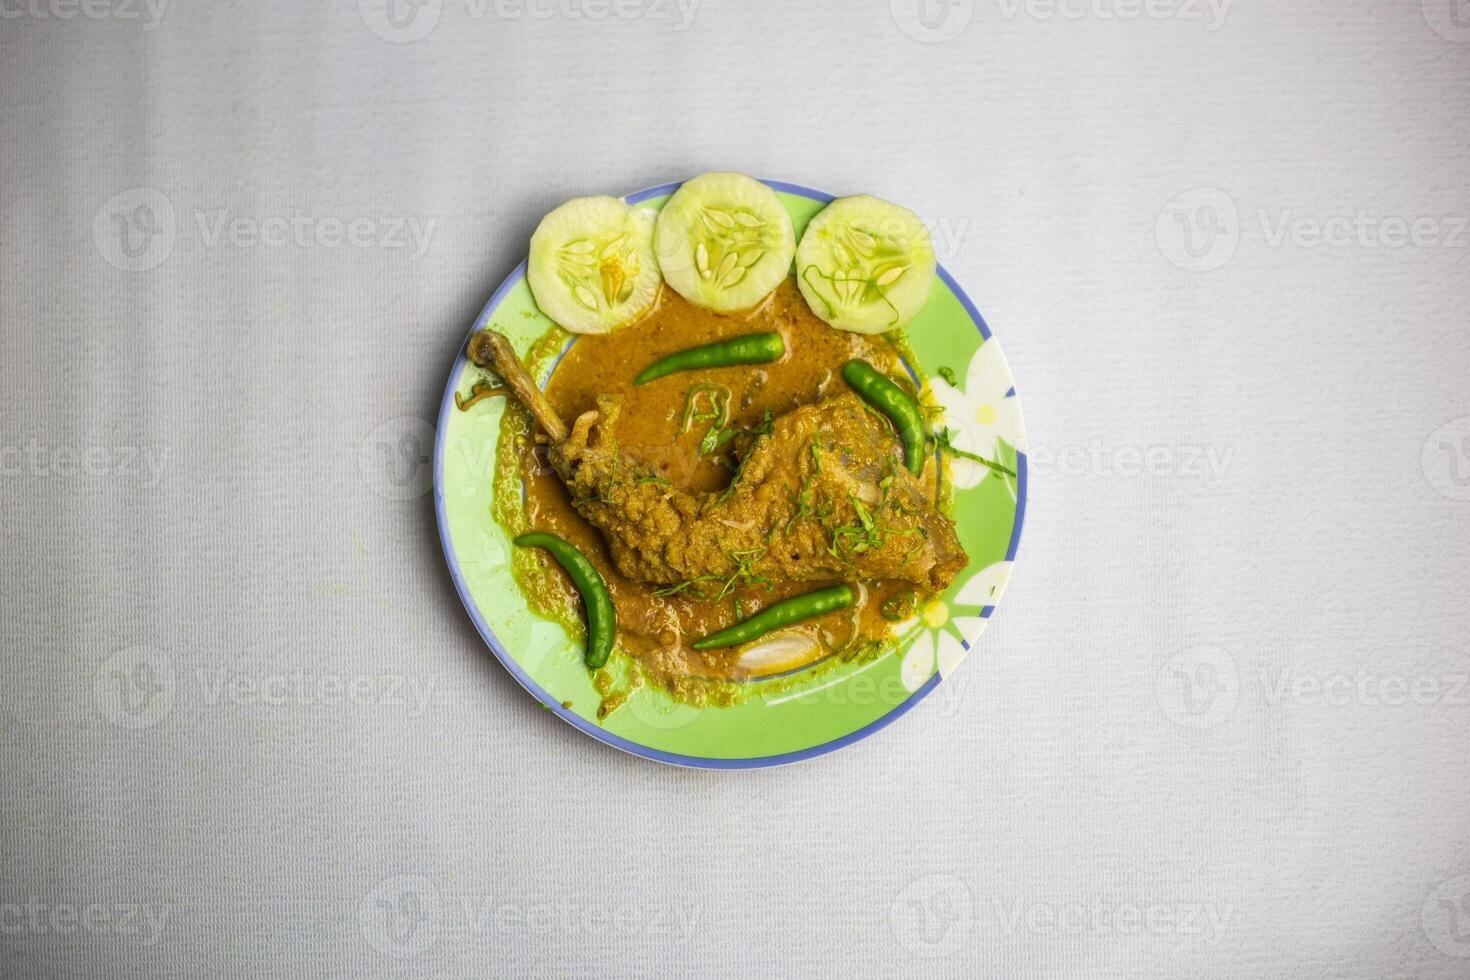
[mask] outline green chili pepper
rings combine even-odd
[[[927,421],[918,403],[897,385],[864,360],[850,360],[844,366],[842,373],[845,380],[865,401],[891,420],[903,443],[906,467],[915,475],[922,474],[929,436]]]
[[[855,600],[855,593],[848,585],[843,585],[793,597],[777,602],[746,619],[695,642],[692,649],[700,650],[741,645],[787,625],[848,607]]]
[[[587,646],[585,652],[585,664],[593,669],[602,667],[607,661],[614,645],[616,633],[616,612],[604,579],[588,559],[576,548],[556,535],[544,532],[530,532],[516,537],[513,543],[518,546],[543,548],[561,565],[582,597],[587,619]]]
[[[658,360],[637,375],[635,384],[640,385],[676,372],[696,369],[721,367],[742,364],[773,362],[785,354],[785,345],[778,333],[755,333],[683,350]]]

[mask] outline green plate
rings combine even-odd
[[[954,459],[955,521],[971,563],[942,598],[927,604],[892,652],[863,663],[827,664],[778,679],[752,682],[742,704],[698,709],[678,702],[648,684],[635,689],[625,704],[601,722],[596,715],[601,699],[582,660],[581,638],[532,611],[512,576],[510,538],[492,516],[494,465],[504,400],[495,398],[466,413],[455,409],[455,393],[466,395],[480,373],[461,353],[453,366],[439,415],[434,462],[436,512],[448,566],[463,603],[486,642],[512,675],[552,712],[598,740],[643,757],[677,765],[727,769],[780,765],[833,751],[878,730],[918,702],[954,672],[978,640],[1009,579],[1022,527],[1027,480],[1024,428],[1011,374],[997,342],[970,300],[941,265],[939,280],[926,306],[906,330],[914,355],[929,376],[957,446],[1006,464],[1019,475],[1012,477],[962,459]],[[523,352],[553,324],[535,307],[522,264],[497,288],[473,327],[501,330]],[[764,181],[778,192],[794,221],[797,235],[833,195],[778,181]],[[671,183],[626,196],[629,203],[658,208],[679,185]],[[954,373],[955,387],[937,377],[941,366]]]

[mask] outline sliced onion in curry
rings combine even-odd
[[[737,671],[747,677],[756,678],[782,673],[805,666],[824,655],[824,648],[816,638],[804,630],[797,629],[775,633],[753,643],[742,651],[735,665]]]

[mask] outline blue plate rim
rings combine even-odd
[[[831,753],[876,733],[903,715],[939,685],[941,678],[937,671],[917,690],[880,717],[843,736],[815,746],[776,755],[736,758],[715,758],[667,752],[618,736],[576,714],[546,692],[511,656],[482,617],[466,585],[449,533],[443,489],[443,465],[447,427],[459,379],[468,364],[466,353],[467,340],[486,323],[507,294],[526,274],[526,261],[522,260],[493,293],[473,323],[453,362],[436,423],[434,455],[434,505],[440,539],[448,569],[460,599],[480,635],[504,667],[528,693],[559,718],[601,743],[642,758],[679,767],[718,770],[759,769],[791,764]],[[1024,522],[1028,484],[1028,461],[1025,452],[1017,452],[1017,507],[1005,561],[1015,561]],[[993,334],[968,295],[941,264],[936,273],[959,300],[986,343]],[[836,195],[785,181],[757,178],[772,189],[824,203],[834,200]],[[670,181],[625,195],[623,200],[632,205],[674,192],[684,181]]]

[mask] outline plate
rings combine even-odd
[[[712,769],[755,768],[789,763],[829,753],[878,731],[948,681],[978,641],[1003,592],[1013,567],[1024,517],[1027,477],[1025,433],[1014,382],[998,343],[970,299],[941,264],[929,303],[906,329],[913,353],[931,380],[956,446],[1008,464],[1014,477],[959,458],[954,461],[956,525],[971,563],[944,595],[926,604],[895,651],[867,662],[833,665],[773,681],[751,682],[746,700],[730,707],[693,708],[648,685],[635,689],[624,705],[599,721],[600,698],[582,661],[581,638],[532,611],[512,577],[510,539],[491,515],[494,463],[504,399],[492,399],[465,413],[456,408],[454,394],[466,395],[480,373],[461,352],[451,370],[438,419],[434,458],[435,503],[441,539],[452,579],[468,613],[491,650],[522,686],[558,717],[601,742],[645,758],[671,764]],[[509,336],[521,351],[553,325],[536,307],[526,281],[524,261],[494,292],[470,332],[492,326]],[[833,195],[792,184],[767,180],[790,212],[798,234]],[[659,208],[679,185],[678,181],[626,195],[628,203]]]

